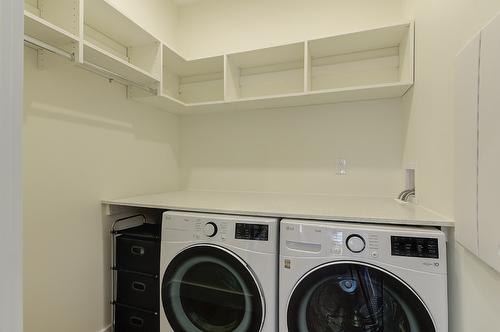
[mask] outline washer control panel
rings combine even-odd
[[[425,272],[440,273],[446,273],[446,235],[440,230],[430,227],[420,227],[393,225],[381,225],[359,224],[343,222],[330,222],[295,220],[284,219],[281,225],[280,255],[299,258],[304,257],[314,257],[328,261],[346,260],[363,261],[378,264],[387,264]]]

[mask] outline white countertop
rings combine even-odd
[[[107,200],[103,200],[103,204],[188,211],[260,216],[307,219],[379,223],[454,227],[453,221],[421,206],[409,203],[403,203],[391,198],[350,197],[323,195],[300,194],[263,193],[205,191],[179,191],[159,194]]]

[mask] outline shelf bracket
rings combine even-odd
[[[37,1],[37,5],[39,12],[39,16],[44,19],[45,19],[44,5],[44,1],[43,0],[39,0]]]
[[[45,68],[45,63],[46,51],[43,49],[37,49],[37,66],[38,70],[44,70]]]

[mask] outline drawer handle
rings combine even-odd
[[[131,325],[137,327],[142,327],[144,324],[144,320],[142,318],[134,316],[131,316],[129,319],[130,326]]]
[[[132,246],[131,249],[131,253],[138,256],[143,256],[145,254],[145,250],[144,247],[138,246]]]
[[[137,291],[144,292],[146,291],[146,285],[144,283],[135,281],[133,282],[132,283],[132,288]]]

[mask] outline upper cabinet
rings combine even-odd
[[[500,19],[500,15],[481,31],[480,35],[473,39],[458,56],[457,61],[456,88],[456,189],[456,203],[455,212],[457,223],[457,240],[491,266],[500,272],[500,222],[498,218],[498,197],[500,197],[500,152],[498,148],[500,137]]]
[[[500,16],[481,32],[480,75],[479,93],[478,168],[478,214],[479,254],[485,261],[500,272],[500,220],[498,216],[498,212],[500,193],[500,150],[498,146],[500,139]]]
[[[455,88],[455,142],[456,146],[455,157],[455,205],[456,239],[464,246],[477,255],[479,254],[478,241],[477,212],[477,183],[478,141],[478,119],[479,115],[478,102],[479,78],[480,35],[476,35],[458,55],[456,61]]]

